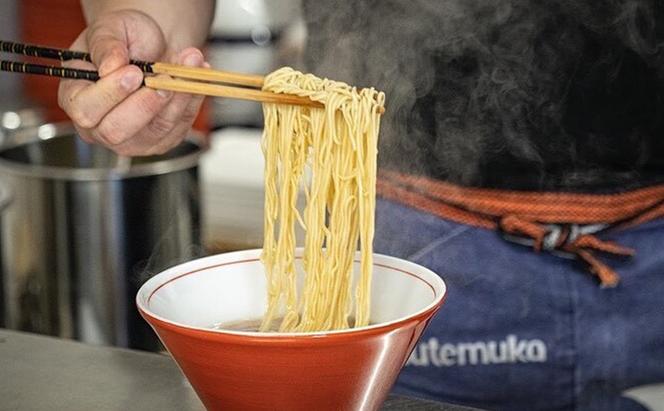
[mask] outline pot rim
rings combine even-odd
[[[205,149],[198,140],[203,142],[203,133],[191,130],[185,141],[197,147],[194,151],[183,156],[146,163],[133,165],[128,168],[72,168],[29,164],[9,160],[0,156],[0,171],[15,175],[51,180],[86,181],[112,181],[140,177],[161,175],[189,169],[197,166],[200,158]],[[49,123],[36,127],[20,130],[15,133],[9,143],[0,148],[0,154],[7,150],[40,141],[45,141],[71,135],[77,133],[71,122],[61,122],[59,123]]]

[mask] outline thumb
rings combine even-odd
[[[103,77],[120,68],[129,64],[129,50],[127,36],[122,22],[114,19],[110,19],[98,22],[89,29],[87,39],[89,49],[93,63],[98,67],[98,71],[101,77]]]

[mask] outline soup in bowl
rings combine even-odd
[[[267,298],[265,271],[259,259],[261,250],[247,250],[198,259],[176,266],[154,276],[141,287],[137,296],[137,305],[141,314],[152,327],[194,388],[208,410],[377,410],[387,396],[400,371],[429,321],[442,305],[446,295],[446,286],[438,275],[424,267],[401,259],[374,254],[370,325],[351,329],[302,333],[256,332],[251,330],[260,320],[266,308]],[[301,278],[302,250],[298,250],[296,261]],[[359,274],[359,254],[355,263],[355,275]]]

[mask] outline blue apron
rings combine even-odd
[[[442,309],[433,320],[413,352],[394,389],[399,393],[495,410],[518,410],[641,411],[646,409],[622,394],[626,389],[647,384],[664,382],[664,218],[598,238],[612,239],[636,250],[636,256],[626,260],[606,260],[620,274],[621,280],[616,288],[600,288],[596,278],[575,260],[566,259],[505,241],[494,231],[456,223],[386,200],[379,200],[377,205],[375,251],[404,258],[427,267],[440,274],[448,285],[449,295]]]

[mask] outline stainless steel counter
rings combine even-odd
[[[100,411],[117,410],[159,410],[200,411],[205,409],[171,358],[166,355],[101,346],[87,345],[71,341],[0,329],[0,410],[96,410]],[[384,406],[383,410],[429,411],[471,411],[467,408],[403,397],[391,396]]]

